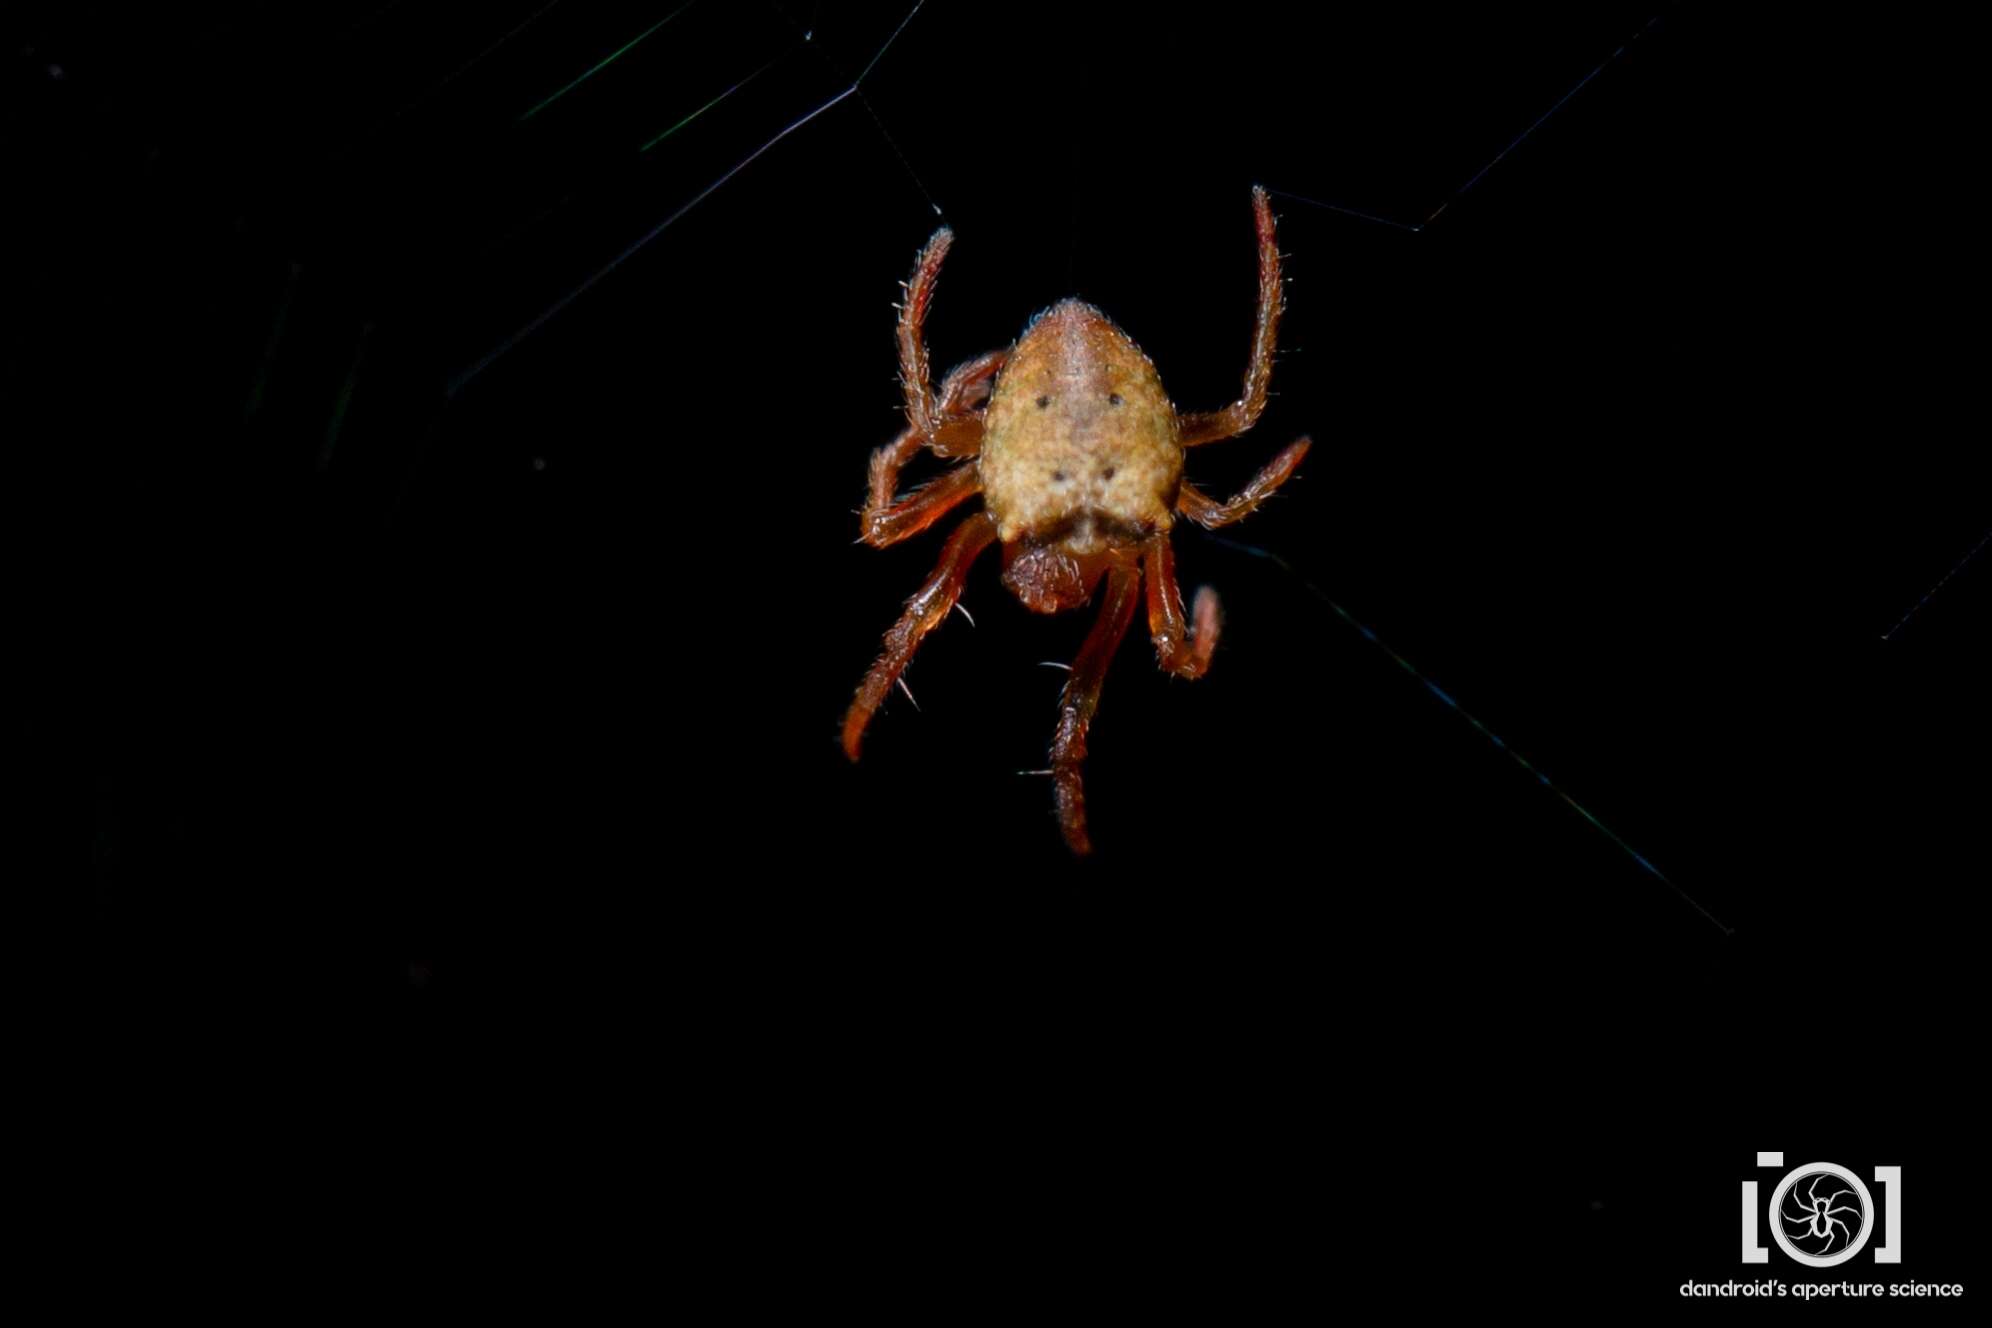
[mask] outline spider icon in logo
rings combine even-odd
[[[1785,1253],[1795,1260],[1816,1267],[1830,1267],[1853,1257],[1866,1244],[1870,1234],[1872,1199],[1864,1184],[1853,1172],[1830,1163],[1814,1163],[1794,1169],[1779,1185],[1771,1198],[1772,1234]]]

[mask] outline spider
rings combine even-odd
[[[920,533],[978,492],[984,507],[954,529],[932,574],[885,637],[883,653],[862,681],[843,725],[846,756],[857,761],[866,727],[926,636],[957,606],[970,565],[993,543],[1002,543],[1002,582],[1033,612],[1054,613],[1084,607],[1106,581],[1100,614],[1077,655],[1061,699],[1050,768],[1063,838],[1074,854],[1090,853],[1081,768],[1107,667],[1134,618],[1144,576],[1149,627],[1161,669],[1189,680],[1204,676],[1220,633],[1216,591],[1201,587],[1186,621],[1169,536],[1177,513],[1211,529],[1241,520],[1291,476],[1312,443],[1304,436],[1288,446],[1228,503],[1210,498],[1182,478],[1184,449],[1233,437],[1253,427],[1265,406],[1283,294],[1274,220],[1265,190],[1253,190],[1258,250],[1258,303],[1252,347],[1241,398],[1221,411],[1178,415],[1147,355],[1099,309],[1072,298],[1037,314],[1014,345],[970,359],[932,388],[923,324],[953,232],[941,228],[919,255],[898,314],[898,348],[908,426],[871,458],[868,499],[861,515],[861,542],[883,548]],[[924,448],[959,463],[923,488],[899,494],[898,472]]]
[[[1846,1225],[1837,1219],[1840,1214],[1862,1216],[1859,1210],[1833,1205],[1838,1198],[1853,1195],[1852,1189],[1843,1189],[1823,1198],[1816,1196],[1816,1187],[1822,1177],[1815,1177],[1807,1190],[1800,1213],[1780,1213],[1788,1228],[1795,1223],[1805,1227],[1804,1234],[1793,1239],[1824,1238],[1828,1242],[1822,1253],[1832,1248],[1835,1228],[1850,1244],[1852,1238]],[[1797,1202],[1796,1195],[1788,1196],[1791,1201]]]

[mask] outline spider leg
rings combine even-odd
[[[941,267],[953,239],[950,228],[938,230],[917,259],[913,275],[905,285],[897,331],[901,377],[909,426],[928,445],[935,445],[951,414],[959,415],[977,408],[988,398],[986,389],[970,402],[967,393],[992,377],[1000,369],[1007,352],[991,352],[955,368],[943,383],[938,402],[931,385],[931,368],[924,336],[924,323]],[[946,455],[968,454],[936,448]]]
[[[1141,572],[1136,562],[1116,563],[1109,571],[1100,614],[1075,660],[1061,699],[1061,713],[1050,756],[1060,824],[1069,849],[1079,856],[1092,851],[1085,820],[1085,804],[1081,769],[1086,753],[1086,734],[1096,711],[1104,678],[1114,653],[1134,619]]]
[[[952,231],[945,227],[936,232],[918,257],[911,279],[905,285],[898,323],[898,347],[908,424],[923,443],[933,435],[937,421],[927,348],[924,341],[923,326],[941,265],[953,241]]]
[[[859,757],[863,734],[871,718],[913,656],[922,638],[943,621],[960,596],[971,563],[997,538],[994,522],[984,513],[978,513],[962,523],[950,537],[928,582],[910,599],[900,620],[886,633],[884,651],[864,679],[846,716],[842,737],[845,754],[855,762]]]
[[[935,415],[937,434],[928,438],[911,425],[891,443],[877,450],[872,457],[866,506],[861,515],[862,541],[881,548],[926,528],[956,502],[976,491],[974,467],[961,467],[911,495],[897,494],[899,471],[925,446],[944,457],[971,457],[979,452],[982,438],[981,407],[986,403],[990,382],[1008,357],[1008,350],[989,352],[954,369],[944,383]],[[922,514],[927,518],[907,524],[904,518]],[[931,510],[919,504],[941,503]],[[957,489],[942,486],[964,484],[969,487]]]
[[[946,458],[972,456],[979,453],[982,437],[982,412],[993,387],[993,380],[1008,360],[1008,348],[985,353],[956,367],[944,381],[939,395],[937,424],[928,444],[938,455]]]
[[[1181,484],[1176,506],[1178,511],[1206,528],[1214,528],[1235,522],[1249,515],[1274,491],[1290,478],[1311,446],[1311,438],[1303,437],[1287,447],[1262,469],[1239,494],[1221,505],[1187,482]]]
[[[876,547],[886,547],[925,530],[980,489],[979,470],[973,463],[960,464],[929,484],[904,496],[896,496],[892,490],[895,477],[884,461],[886,450],[881,449],[872,462],[870,493],[863,513],[861,541]]]
[[[1278,324],[1282,310],[1282,282],[1273,215],[1264,188],[1254,186],[1253,197],[1259,253],[1258,307],[1251,353],[1240,399],[1221,411],[1187,415],[1180,420],[1181,444],[1187,447],[1227,439],[1248,430],[1256,423],[1266,404]]]
[[[1186,623],[1169,535],[1165,532],[1152,537],[1143,547],[1149,626],[1162,670],[1187,679],[1200,678],[1207,671],[1220,631],[1219,604],[1215,590],[1207,586],[1200,589],[1194,602],[1194,627]]]

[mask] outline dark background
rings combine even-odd
[[[923,7],[879,56],[907,9],[701,4],[681,12],[524,3],[455,11],[411,1],[166,16],[62,5],[14,18],[7,90],[16,262],[8,354],[26,782],[21,884],[49,919],[25,934],[58,1043],[184,1091],[280,1058],[386,1135],[450,1152],[493,1105],[547,1099],[636,1120],[713,1107],[756,1146],[692,1128],[636,1151],[767,1166],[829,1216],[854,1192],[918,1216],[974,1185],[1134,1187],[1180,1239],[1222,1230],[1272,1268],[1414,1270],[1399,1237],[1464,1204],[1455,1262],[1530,1295],[1668,1298],[1679,1280],[1733,1276],[1734,1184],[1801,1125],[1822,1155],[1912,1166],[1926,1279],[1964,1275],[1935,1256],[1940,1167],[1969,1150],[1950,1082],[1979,977],[1990,570],[1981,556],[1882,639],[1986,533],[1953,337],[1956,88],[1940,34],[1756,23],[1695,5],[1293,19],[1253,6],[1189,19],[1069,6]],[[1087,769],[1096,857],[1067,857],[1040,778],[1062,675],[1090,617],[1034,618],[979,567],[958,618],[929,640],[853,768],[835,744],[843,706],[942,536],[880,552],[853,544],[867,455],[898,427],[891,301],[941,211],[958,236],[929,326],[937,368],[1012,339],[1032,312],[1076,292],[1138,339],[1186,409],[1235,396],[1252,314],[1251,184],[1273,189],[1291,284],[1273,405],[1253,434],[1191,455],[1191,478],[1226,495],[1300,432],[1317,445],[1283,495],[1220,543],[1186,526],[1176,540],[1185,587],[1217,586],[1227,626],[1209,678],[1173,682],[1131,641],[1110,675]],[[1721,921],[1715,926],[1348,626],[1350,612]]]

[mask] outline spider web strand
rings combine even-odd
[[[1882,634],[1882,641],[1888,641],[1919,611],[1981,550],[1992,540],[1992,529],[1988,529],[1985,536],[1940,578],[1888,631]]]
[[[788,52],[784,52],[761,66],[642,145],[638,152],[648,152],[745,87],[779,62]]]
[[[915,17],[924,6],[925,0],[918,0],[899,25],[871,59],[853,82],[854,88],[861,84]]]
[[[452,398],[486,369],[611,274],[649,243],[779,143],[855,93],[854,86],[846,89],[784,128],[609,261],[450,382],[446,394]]]
[[[857,94],[859,101],[884,140],[931,209],[938,216],[945,216],[944,211],[932,195],[869,98],[863,95],[862,85],[891,47],[903,33],[924,6],[925,0],[917,0],[900,23],[873,55],[855,79],[848,79],[849,89]],[[801,32],[801,37],[824,67],[840,82],[847,81],[847,75],[814,41],[814,26]],[[800,27],[781,7],[776,6],[777,12],[793,25]]]
[[[924,0],[919,1],[867,64],[859,77],[814,109],[788,124],[601,267],[447,383],[444,396],[452,399],[485,370],[628,261],[635,254],[783,140],[847,99],[856,96],[936,214],[942,212],[864,97],[859,86],[923,6]],[[698,2],[690,0],[521,118],[530,116],[606,66],[637,43]],[[766,65],[644,147],[645,151],[763,72]],[[811,44],[812,31],[801,34],[804,44]]]
[[[699,0],[688,1],[658,21],[561,88],[520,115],[517,120],[522,123],[529,120],[610,65],[657,31],[690,9]]]
[[[1283,558],[1265,549],[1212,535],[1213,543],[1272,562],[1297,580],[1308,591],[1420,683],[1496,747],[1592,825],[1650,875],[1664,884],[1728,938],[1735,932],[1590,811],[1584,807],[1437,684]]]
[[[1429,224],[1474,186],[1586,87],[1604,70],[1622,57],[1633,44],[1659,23],[1662,16],[1657,13],[1587,73],[1547,110],[1528,126],[1419,223],[1419,230]]]
[[[1471,176],[1418,222],[1407,222],[1354,208],[1279,190],[1269,190],[1273,195],[1412,233],[1421,232],[1474,187],[1499,164],[1508,157],[1606,69],[1622,58],[1633,45],[1662,21],[1663,13],[1651,17],[1564,93],[1547,109],[1474,172]]]

